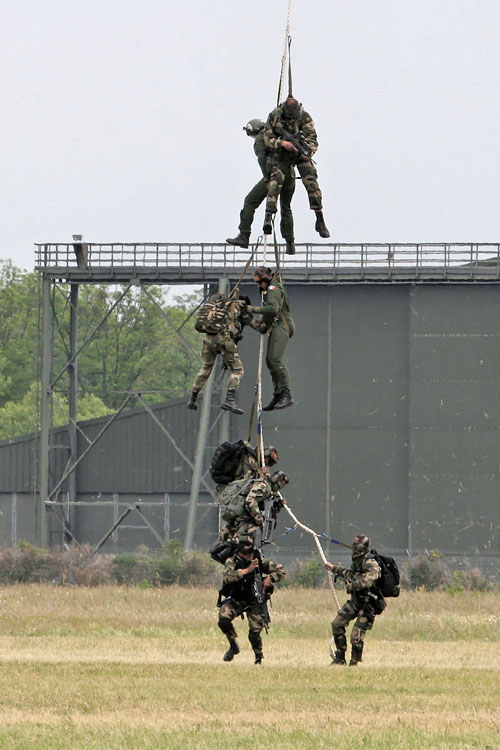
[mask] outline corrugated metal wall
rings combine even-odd
[[[314,286],[305,284],[288,287],[297,329],[288,351],[296,407],[265,415],[265,440],[276,445],[281,453],[280,467],[288,471],[292,480],[285,494],[296,513],[315,529],[349,541],[356,531],[366,531],[378,547],[393,550],[436,548],[451,552],[499,554],[500,482],[499,459],[500,415],[500,289],[492,285],[362,285]],[[178,528],[183,539],[191,475],[190,469],[148,414],[138,410],[121,416],[78,466],[78,486],[81,499],[119,495],[119,503],[170,495],[172,516],[171,532]],[[32,484],[33,442],[20,441],[0,447],[0,502],[8,503],[11,492],[26,493]],[[154,410],[187,456],[193,459],[200,412],[188,412],[182,400]],[[240,346],[246,372],[238,399],[247,411],[244,417],[232,417],[232,438],[245,437],[255,380],[259,335],[248,329]],[[75,527],[81,541],[97,541],[114,520],[111,512],[80,509]],[[194,542],[204,549],[218,528],[215,508],[204,507]],[[277,539],[285,554],[303,554],[312,550],[310,538],[297,532]],[[150,531],[120,535],[125,549],[144,543],[154,547]],[[62,446],[53,451],[55,476],[59,476],[68,454]],[[102,428],[101,420],[84,427],[91,438]],[[270,377],[264,370],[264,399],[272,395]],[[64,429],[55,433],[53,444],[68,444]],[[161,527],[163,511],[158,507],[155,526]],[[289,523],[283,512],[279,520],[280,531]],[[244,288],[257,303],[255,286]],[[10,535],[2,533],[2,545]]]

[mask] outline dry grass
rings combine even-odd
[[[216,626],[215,595],[214,591],[172,588],[160,590],[116,589],[67,589],[38,586],[0,588],[0,747],[41,750],[197,748],[211,750],[227,743],[232,748],[263,748],[267,750],[329,748],[340,742],[344,748],[482,748],[499,748],[500,661],[499,594],[407,594],[392,602],[367,638],[365,662],[355,669],[331,667],[328,659],[329,621],[333,613],[333,599],[328,591],[283,590],[275,595],[271,634],[265,638],[265,667],[253,667],[245,623],[238,621],[242,652],[231,665],[220,661],[225,643]]]

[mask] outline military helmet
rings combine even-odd
[[[250,136],[255,136],[263,130],[265,126],[265,122],[260,119],[251,119],[244,127],[243,125],[243,130]]]
[[[272,466],[276,464],[279,459],[279,454],[277,450],[274,446],[270,445],[264,448],[264,461],[267,466]],[[273,452],[276,456],[276,458],[273,457]]]
[[[367,553],[369,549],[370,542],[369,538],[365,535],[360,533],[356,535],[353,541],[352,546],[352,551],[353,557],[363,555]]]
[[[280,470],[273,473],[270,478],[271,483],[271,487],[274,492],[278,492],[281,487],[286,486],[289,482],[289,477],[284,471]]]
[[[262,281],[267,281],[269,284],[272,280],[273,273],[271,269],[263,266],[255,267],[253,275],[254,279],[259,283]],[[257,277],[257,279],[254,278]]]
[[[289,95],[285,101],[281,106],[285,115],[290,118],[294,118],[298,115],[300,107],[301,106],[297,99],[290,95]]]

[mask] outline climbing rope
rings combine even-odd
[[[288,505],[286,504],[283,506],[297,526],[298,526],[311,535],[312,535],[317,548],[323,563],[327,563],[327,559],[319,541],[320,536],[313,530],[301,522],[295,515]],[[331,571],[327,570],[327,573],[330,587],[332,591],[338,609],[340,609],[340,603],[335,588]]]
[[[287,55],[289,56],[291,40],[290,34],[291,10],[292,0],[288,0],[287,20],[285,36],[284,50],[281,62],[281,69],[278,90],[277,104],[278,106],[283,99],[284,91],[285,75],[287,59]],[[289,64],[289,90],[291,90],[291,68]]]

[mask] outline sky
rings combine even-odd
[[[241,128],[251,118],[265,119],[276,103],[289,0],[0,0],[2,23],[0,51],[0,156],[0,257],[30,271],[34,264],[34,242],[67,242],[77,232],[90,242],[220,242],[236,234],[243,197],[261,177],[251,142]],[[333,242],[500,242],[500,99],[498,88],[500,65],[500,2],[493,0],[291,0],[293,92],[314,118],[320,146],[316,157],[327,222]],[[303,186],[298,183],[293,204],[297,243],[319,240]],[[257,213],[252,239],[262,232],[263,208]]]

